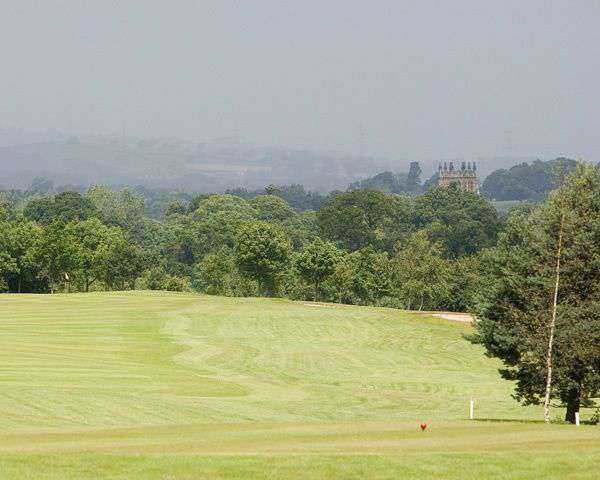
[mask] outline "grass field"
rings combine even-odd
[[[129,293],[41,296],[0,296],[0,479],[209,479],[350,478],[479,479],[596,478],[600,452],[600,426],[541,425],[539,407],[519,407],[510,397],[511,386],[497,377],[498,364],[462,338],[471,329],[467,324],[387,309],[325,305],[279,300],[222,298],[179,294],[135,292]],[[475,397],[477,421],[468,421],[468,400]],[[419,422],[429,423],[427,432],[419,432]]]

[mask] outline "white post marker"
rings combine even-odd
[[[469,409],[470,415],[470,419],[473,420],[474,418],[474,399],[471,399],[470,402],[470,411]]]
[[[579,426],[580,424],[580,417],[579,412],[575,412],[575,422],[576,426]]]

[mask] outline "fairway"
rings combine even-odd
[[[595,478],[600,452],[600,428],[591,426],[542,425],[540,407],[520,407],[511,397],[511,385],[497,376],[499,364],[463,338],[471,329],[467,324],[391,309],[329,305],[273,299],[246,299],[149,292],[122,292],[63,295],[0,295],[0,478],[52,479],[343,478]],[[476,421],[468,421],[469,398],[476,399]],[[426,433],[418,431],[421,421],[430,424]],[[593,412],[581,412],[584,419]],[[563,416],[557,408],[552,415]]]

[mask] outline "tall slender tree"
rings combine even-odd
[[[550,423],[550,399],[552,387],[552,361],[558,304],[558,297],[560,281],[561,263],[563,249],[565,226],[565,220],[564,195],[558,194],[558,204],[560,219],[558,227],[558,239],[556,251],[556,262],[553,299],[552,312],[549,326],[548,345],[546,357],[546,385],[544,401],[544,422]],[[561,187],[564,182],[564,170],[556,172],[560,180]]]

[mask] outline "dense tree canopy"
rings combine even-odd
[[[454,184],[448,187],[435,187],[416,199],[414,210],[414,222],[417,227],[427,229],[431,238],[442,243],[446,257],[457,257],[467,254],[473,254],[483,249],[494,245],[500,225],[496,210],[478,194],[464,190]]]
[[[40,265],[34,261],[34,247],[39,244],[43,229],[34,222],[23,219],[17,221],[0,223],[0,251],[4,260],[3,279],[4,288],[20,293],[20,292],[34,289],[40,269]]]
[[[243,273],[257,281],[259,292],[271,295],[275,293],[278,275],[283,273],[289,262],[291,253],[291,245],[288,238],[283,229],[278,226],[262,221],[255,221],[244,224],[237,233],[235,250],[238,265]]]
[[[91,200],[76,192],[63,192],[54,196],[35,199],[29,202],[23,212],[25,217],[42,224],[49,224],[57,220],[65,223],[77,220],[85,220],[94,216],[97,212]]]
[[[289,205],[280,197],[273,195],[260,195],[251,200],[250,204],[255,208],[257,217],[260,220],[275,222],[285,223],[290,221],[297,215],[293,208]]]
[[[425,245],[434,245],[424,257],[432,265],[444,265],[456,252],[466,254],[494,242],[489,223],[496,222],[483,199],[449,191],[432,192],[422,197],[409,197],[373,190],[357,190],[332,194],[317,212],[291,207],[284,197],[296,195],[296,200],[316,198],[298,186],[281,187],[269,186],[244,198],[231,194],[169,197],[164,191],[153,200],[172,198],[160,219],[149,218],[146,202],[149,192],[131,189],[115,190],[96,185],[84,193],[66,191],[47,196],[8,191],[3,196],[0,241],[2,290],[19,291],[82,290],[136,288],[196,289],[200,291],[230,295],[255,295],[259,291],[272,295],[407,307],[422,303],[409,292],[409,283],[424,285],[424,280],[416,281],[418,272],[407,267],[415,246],[413,233],[418,231]],[[441,294],[461,283],[457,281],[441,285],[434,297],[423,292],[423,307],[471,306],[474,297]],[[460,231],[453,222],[457,217],[465,225]],[[416,182],[419,172],[412,167],[412,177]],[[265,268],[270,258],[277,267]],[[461,302],[450,303],[449,298],[462,298]],[[276,245],[282,246],[285,253],[277,252]],[[249,247],[255,248],[252,261]],[[470,244],[479,238],[475,248]]]
[[[402,243],[397,246],[398,250],[394,260],[394,280],[398,295],[407,309],[430,310],[443,305],[450,292],[450,280],[451,272],[449,262],[442,258],[442,245],[438,242],[431,242],[428,238],[426,231],[422,230],[411,235]]]
[[[571,159],[563,158],[559,158],[549,161],[536,160],[530,164],[525,162],[514,166],[509,169],[499,169],[487,176],[482,185],[482,191],[486,197],[495,200],[529,200],[536,201],[542,198],[557,185],[555,170],[560,166],[562,170],[571,171],[575,169],[577,162]]]
[[[29,198],[25,192],[7,191],[2,197],[0,244],[0,289],[14,291],[87,290],[133,288],[190,289],[228,295],[255,295],[259,292],[272,295],[405,307],[421,304],[407,291],[409,282],[416,281],[417,271],[406,268],[414,245],[407,240],[418,230],[426,245],[436,245],[428,259],[432,265],[445,265],[445,257],[452,257],[447,248],[444,227],[454,234],[452,218],[446,211],[461,211],[459,218],[471,226],[469,242],[480,237],[489,241],[483,207],[472,198],[459,193],[441,192],[431,197],[409,197],[373,190],[357,190],[332,194],[318,211],[294,209],[283,198],[294,193],[305,199],[311,196],[300,188],[270,186],[245,198],[232,194],[173,197],[160,219],[148,218],[145,192],[131,189],[115,190],[96,185],[86,193],[66,191],[41,197],[36,193]],[[424,307],[471,306],[474,297],[468,295],[450,296],[441,293],[462,283],[457,281],[436,290],[437,295],[423,294]],[[254,257],[254,268],[248,254],[253,244],[266,257]],[[283,257],[270,256],[276,244],[285,245]],[[263,268],[269,258],[276,259],[277,268]],[[157,198],[169,198],[163,191]],[[257,228],[249,237],[248,228]]]
[[[233,195],[249,200],[264,195],[269,195],[276,196],[282,199],[291,207],[300,213],[309,210],[317,210],[322,206],[325,201],[325,196],[317,192],[309,191],[305,190],[304,186],[299,184],[292,184],[279,186],[269,185],[262,189],[250,191],[244,188],[229,189],[225,193]]]
[[[302,278],[314,287],[314,299],[317,300],[320,294],[320,286],[323,281],[333,274],[340,257],[340,252],[333,243],[324,241],[318,238],[303,249],[295,258],[295,266]]]
[[[410,200],[376,190],[355,190],[333,196],[317,214],[317,221],[322,233],[327,238],[338,243],[343,247],[351,251],[370,246],[374,248],[391,248],[390,241],[409,228]]]

